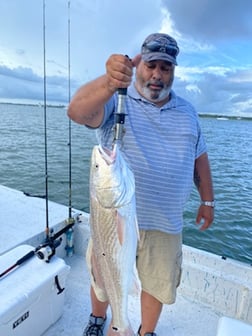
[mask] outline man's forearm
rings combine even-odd
[[[214,200],[214,194],[212,180],[210,166],[207,154],[203,153],[195,162],[194,173],[194,182],[197,188],[201,198],[201,200],[206,201],[210,201]]]
[[[68,116],[73,120],[78,123],[87,125],[91,127],[97,127],[100,125],[103,118],[104,106],[106,102],[110,99],[113,94],[109,89],[107,83],[106,75],[104,75],[82,86],[76,93],[73,97],[69,105],[68,110]]]

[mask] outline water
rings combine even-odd
[[[212,118],[201,118],[202,127],[208,146],[209,156],[211,164],[217,204],[214,223],[210,229],[204,232],[198,230],[195,221],[199,200],[197,192],[193,190],[191,197],[187,204],[185,212],[184,243],[214,253],[252,264],[252,124],[252,120],[219,120]],[[1,123],[0,128],[0,184],[36,195],[45,195],[45,160],[44,111],[43,107],[19,105],[0,104]],[[69,122],[64,108],[47,107],[47,139],[48,173],[49,199],[65,205],[69,205]],[[72,142],[72,186],[71,190],[73,207],[85,211],[89,211],[89,188],[88,184],[89,172],[89,163],[92,147],[96,143],[95,132],[71,122]]]

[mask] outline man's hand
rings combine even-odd
[[[109,57],[109,58],[106,63],[106,72],[108,87],[111,92],[115,92],[117,89],[122,88],[126,88],[131,84],[133,73],[133,68],[137,66],[140,62],[141,58],[141,55],[138,55],[131,60],[130,58],[124,55],[114,54]]]
[[[196,224],[199,225],[203,219],[203,223],[201,227],[200,228],[201,231],[203,231],[209,228],[211,225],[214,219],[214,208],[212,207],[201,205],[199,208],[198,213],[196,219]]]

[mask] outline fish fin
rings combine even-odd
[[[91,270],[92,276],[94,280],[98,287],[102,289],[103,290],[105,290],[105,287],[101,276],[99,271],[98,270],[98,265],[95,254],[93,252],[93,244],[91,240],[91,242],[89,256],[90,260]]]
[[[133,296],[139,296],[141,289],[141,283],[139,278],[137,268],[135,263],[134,265],[132,275],[132,283],[130,289],[130,294]]]
[[[138,241],[140,240],[140,236],[138,223],[136,211],[135,210],[134,218],[134,223],[137,235],[137,239]],[[135,209],[136,209],[136,199],[134,195],[132,199],[133,207]]]
[[[125,224],[123,216],[122,217],[119,211],[116,211],[116,224],[118,239],[121,246],[122,246],[124,242],[124,238]]]
[[[136,215],[134,220],[137,236],[137,240],[140,241],[140,235],[138,223],[137,218],[137,217]]]

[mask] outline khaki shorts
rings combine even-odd
[[[176,296],[176,290],[180,283],[182,258],[182,234],[173,235],[164,233],[159,231],[140,231],[140,240],[137,252],[137,264],[138,274],[141,282],[142,290],[143,290],[156,298],[161,302],[167,304],[171,304],[175,302]]]
[[[164,233],[159,231],[146,231],[140,230],[140,240],[138,246],[136,259],[139,278],[140,278],[142,289],[143,290],[156,298],[161,302],[165,304],[171,304],[175,302],[176,296],[176,290],[180,283],[182,258],[182,234],[173,235]],[[93,277],[91,263],[92,243],[92,239],[90,239],[86,255],[87,264],[91,278],[91,284],[99,301],[107,301],[107,297],[106,292],[98,286]]]

